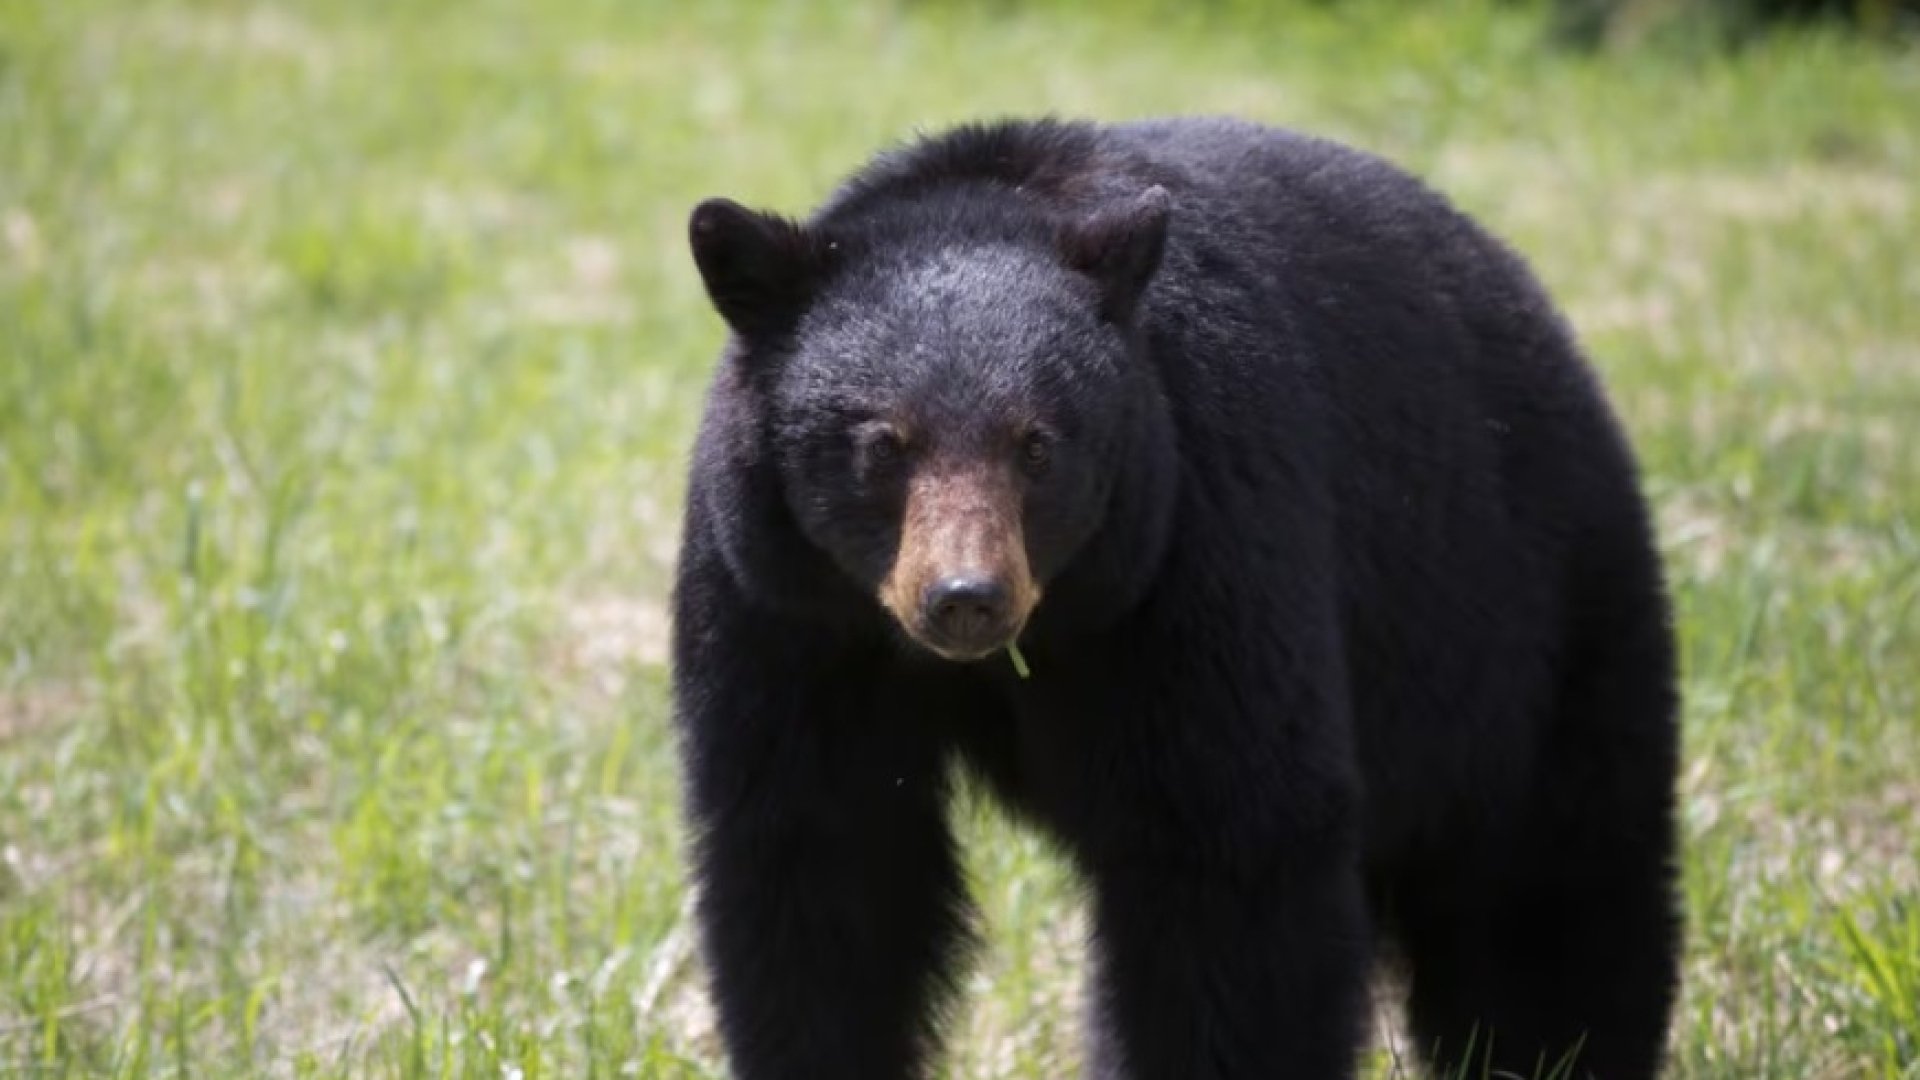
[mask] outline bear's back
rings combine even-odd
[[[1114,160],[1131,162],[1137,182],[1159,182],[1173,191],[1175,210],[1163,271],[1147,293],[1145,321],[1190,443],[1218,440],[1217,454],[1256,456],[1297,427],[1320,439],[1318,467],[1345,478],[1353,536],[1368,536],[1386,517],[1405,521],[1411,503],[1490,502],[1515,524],[1563,525],[1592,513],[1609,520],[1622,497],[1633,501],[1632,461],[1598,384],[1562,318],[1521,258],[1416,178],[1375,156],[1318,138],[1232,119],[1144,121],[1098,129]]]
[[[1437,774],[1501,784],[1534,749],[1525,716],[1538,711],[1565,678],[1554,659],[1574,649],[1581,619],[1603,624],[1612,605],[1658,602],[1659,574],[1630,451],[1569,329],[1521,259],[1412,176],[1373,156],[1307,136],[1235,121],[1153,121],[1104,129],[1102,134],[1176,195],[1165,266],[1146,299],[1146,327],[1179,424],[1190,481],[1216,506],[1235,476],[1309,477],[1238,504],[1255,529],[1298,519],[1305,505],[1331,506],[1361,752],[1371,783],[1410,795],[1424,782],[1403,764],[1427,761]],[[1411,797],[1374,808],[1382,844],[1419,834],[1433,800]],[[1511,734],[1494,753],[1435,717],[1441,713]],[[1413,671],[1422,679],[1378,677]]]

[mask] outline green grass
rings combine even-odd
[[[1427,176],[1526,252],[1584,333],[1641,447],[1678,595],[1686,663],[1685,882],[1692,941],[1672,1071],[1682,1077],[1920,1077],[1920,55],[1816,33],[1780,35],[1725,59],[1560,55],[1538,48],[1539,13],[1478,5],[1216,5],[1173,15],[1141,2],[1095,17],[1066,4],[871,3],[811,13],[803,5],[480,2],[268,4],[0,2],[0,1073],[29,1076],[718,1075],[712,1029],[687,941],[664,681],[662,599],[694,410],[720,336],[683,251],[684,211],[710,193],[799,211],[876,146],[923,125],[988,114],[1232,112],[1320,131],[1386,153]],[[976,807],[966,814],[974,878],[994,941],[954,1028],[953,1076],[1043,1078],[1071,1070],[1079,928],[1072,885],[1043,845]]]

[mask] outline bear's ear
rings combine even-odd
[[[1060,232],[1059,244],[1067,265],[1094,278],[1102,289],[1102,315],[1113,322],[1125,322],[1161,262],[1172,198],[1163,187],[1155,185],[1129,201],[1098,210],[1091,216],[1065,225]]]
[[[743,336],[772,335],[792,329],[812,296],[822,265],[822,245],[802,225],[777,215],[753,211],[729,199],[711,198],[696,206],[689,218],[690,248],[713,305],[730,326]]]

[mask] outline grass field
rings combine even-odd
[[[719,1076],[686,927],[661,653],[683,454],[720,332],[682,249],[685,210],[708,193],[799,211],[876,146],[922,125],[985,114],[1230,112],[1311,129],[1388,154],[1425,175],[1526,252],[1583,332],[1641,447],[1678,597],[1686,667],[1685,877],[1691,944],[1672,1069],[1680,1077],[1920,1077],[1920,53],[1800,32],[1722,59],[1554,55],[1525,5],[1306,3],[1273,16],[1139,4],[1095,18],[1060,3],[672,4],[662,2],[221,3],[0,1],[0,1073],[23,1076]],[[1078,933],[1072,885],[1043,845],[969,806],[971,867],[994,942],[954,1024],[953,1077],[1052,1078],[1071,1072]]]

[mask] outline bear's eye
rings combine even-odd
[[[854,439],[859,453],[864,463],[870,467],[886,467],[898,462],[905,454],[904,440],[896,429],[885,423],[862,424],[855,430]]]
[[[1053,438],[1045,432],[1036,430],[1028,433],[1023,437],[1020,448],[1021,462],[1024,468],[1031,473],[1037,475],[1044,472],[1051,463],[1053,448]]]

